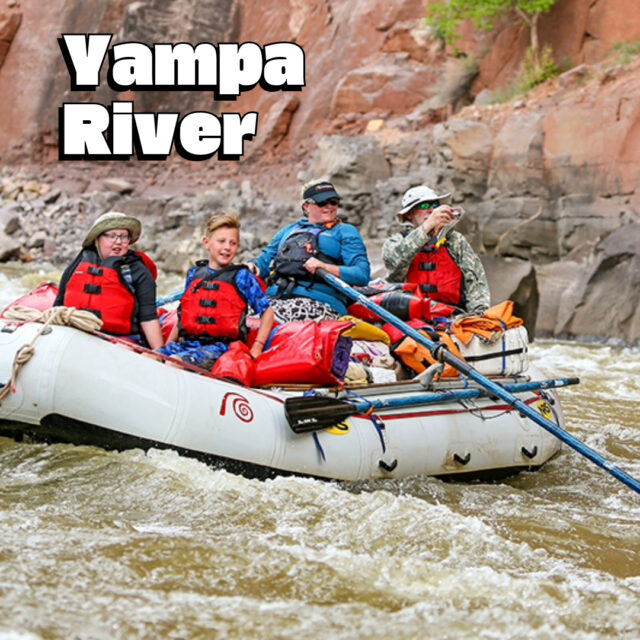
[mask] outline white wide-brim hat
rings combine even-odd
[[[100,216],[94,223],[87,234],[82,244],[83,248],[92,246],[97,238],[104,232],[114,229],[127,229],[131,237],[130,244],[134,243],[139,239],[141,232],[141,224],[138,219],[120,212],[109,212]]]
[[[396,217],[399,222],[404,222],[404,216],[417,205],[424,202],[437,201],[446,201],[450,199],[451,193],[438,194],[432,189],[423,185],[409,188],[404,194],[402,200],[402,209],[396,213]]]

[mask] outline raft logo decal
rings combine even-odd
[[[221,404],[220,415],[223,416],[226,414],[227,401],[231,400],[231,407],[236,417],[245,423],[249,423],[253,421],[254,415],[249,402],[245,397],[237,393],[231,392],[225,394]]]
[[[536,404],[537,408],[539,412],[545,419],[550,420],[552,417],[552,411],[550,406],[547,401],[543,400],[539,400]]]

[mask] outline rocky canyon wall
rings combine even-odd
[[[115,0],[0,0],[0,151],[6,168],[0,212],[0,255],[67,260],[91,216],[118,205],[144,217],[148,247],[165,269],[183,270],[197,249],[198,225],[214,207],[233,206],[248,220],[244,233],[247,256],[265,242],[282,221],[295,218],[299,182],[314,174],[331,175],[345,195],[345,217],[360,227],[369,244],[374,263],[379,264],[378,247],[393,226],[393,214],[405,188],[423,182],[451,190],[467,212],[460,226],[490,267],[495,291],[514,260],[534,284],[521,289],[539,297],[537,331],[543,335],[607,337],[633,343],[640,341],[640,69],[638,58],[621,59],[610,53],[614,44],[640,42],[640,12],[629,10],[628,0],[561,0],[540,21],[540,39],[567,70],[557,78],[505,103],[486,104],[512,82],[527,47],[527,28],[509,16],[490,34],[462,26],[457,58],[424,26],[425,0]],[[57,40],[61,33],[112,33],[116,42],[297,42],[305,51],[306,86],[298,92],[248,91],[232,103],[215,103],[207,92],[114,92],[104,82],[96,92],[72,92]],[[239,162],[204,161],[66,163],[57,161],[58,107],[65,101],[109,102],[133,98],[137,111],[259,111],[258,137],[247,144],[245,157]],[[48,196],[21,188],[30,177],[53,184]],[[26,166],[19,180],[16,169]]]

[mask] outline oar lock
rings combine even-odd
[[[431,350],[431,354],[433,358],[437,361],[441,363],[445,363],[445,358],[444,354],[449,351],[448,347],[444,343],[437,341],[434,346]]]
[[[419,382],[422,387],[426,389],[431,388],[432,383],[435,375],[437,374],[441,374],[444,368],[443,362],[437,362],[432,364],[427,368],[419,374],[412,379],[412,382]]]

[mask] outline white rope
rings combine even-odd
[[[75,307],[52,307],[43,311],[18,305],[11,308],[5,312],[4,316],[7,320],[19,322],[41,322],[46,326],[38,332],[41,334],[43,329],[50,324],[72,326],[88,332],[99,330],[102,326],[103,322],[93,313],[89,311],[76,309]]]
[[[7,320],[17,322],[38,322],[44,324],[29,343],[22,346],[15,353],[10,380],[0,391],[0,403],[9,392],[15,392],[15,383],[20,369],[35,353],[34,344],[50,324],[72,326],[87,332],[99,330],[103,323],[95,314],[84,310],[78,310],[73,307],[53,307],[44,311],[21,306],[16,306],[7,310],[2,317]]]

